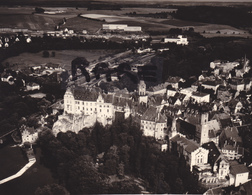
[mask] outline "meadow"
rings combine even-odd
[[[250,36],[247,31],[240,30],[236,28],[226,25],[211,24],[199,22],[187,21],[170,18],[165,19],[146,17],[134,17],[134,15],[129,16],[125,14],[136,12],[136,14],[152,14],[164,12],[172,12],[177,9],[166,8],[132,7],[125,7],[120,10],[88,10],[87,8],[61,7],[44,7],[42,8],[48,11],[58,11],[63,12],[55,14],[35,13],[34,7],[25,6],[23,7],[12,7],[8,8],[4,7],[0,7],[0,28],[24,28],[34,30],[54,30],[55,26],[60,23],[64,17],[67,20],[65,24],[61,26],[62,29],[67,28],[79,31],[86,30],[90,33],[95,33],[101,28],[103,23],[127,24],[130,26],[141,26],[144,31],[169,31],[170,28],[188,28],[193,27],[195,32],[198,32],[207,37],[224,36],[236,36],[245,37]],[[88,16],[94,19],[98,19],[101,21],[79,17],[78,15]],[[216,34],[217,30],[221,32],[220,34]],[[208,33],[203,34],[204,31]]]
[[[23,53],[18,56],[13,57],[6,59],[3,63],[4,65],[7,61],[10,65],[15,64],[15,66],[11,68],[14,69],[22,69],[26,67],[29,67],[44,64],[51,63],[56,64],[60,64],[62,68],[64,68],[67,70],[71,70],[71,61],[77,57],[84,57],[90,62],[98,60],[101,57],[115,53],[115,51],[109,50],[62,50],[58,50],[54,52],[56,53],[55,57],[51,57],[47,58],[43,57],[42,51],[37,53]],[[52,50],[48,52],[51,54]]]

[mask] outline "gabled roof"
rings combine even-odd
[[[234,141],[239,142],[241,143],[242,141],[241,137],[238,135],[238,131],[236,127],[227,127],[229,128],[225,128],[223,131],[225,134],[227,139],[230,139]]]
[[[189,153],[191,153],[200,147],[194,142],[187,139],[186,138],[179,135],[177,135],[171,139],[172,142],[176,142],[180,145],[183,145],[186,152],[187,151]]]
[[[211,141],[211,142],[206,143],[201,146],[209,151],[208,158],[208,162],[213,166],[216,161],[219,157],[221,153],[219,151],[214,142]]]
[[[250,180],[250,181],[245,183],[240,186],[240,191],[242,191],[246,192],[246,195],[249,195],[252,191],[252,180]]]
[[[35,86],[39,86],[39,84],[32,82],[31,82],[27,84],[27,86],[31,86],[31,87]]]
[[[74,90],[73,88],[73,93],[75,100],[90,101],[96,101],[99,95],[99,93],[94,90],[83,88],[75,88]]]
[[[168,103],[174,105],[175,103],[178,99],[175,97],[169,97],[168,99]]]
[[[159,123],[166,123],[166,117],[161,114],[159,114],[159,116],[156,122]]]
[[[199,92],[192,92],[193,97],[194,96],[203,97],[208,95],[210,94]]]
[[[36,132],[34,128],[35,127],[31,127],[23,126],[21,129],[22,134],[24,131],[28,131],[30,134],[34,134]]]
[[[221,83],[219,83],[216,81],[211,81],[209,80],[202,83],[202,85],[216,86],[220,84]]]
[[[109,95],[105,95],[110,97],[106,97],[106,98],[108,102],[105,103],[112,103],[113,101],[113,105],[116,106],[123,107],[127,105],[128,105],[130,108],[132,104],[132,100],[130,99],[119,96],[118,98],[118,96],[114,96],[114,99],[113,96]]]
[[[230,168],[230,173],[234,175],[242,173],[246,173],[250,171],[248,169],[245,165],[241,164],[240,164],[236,161],[237,162],[232,162]]]
[[[141,118],[141,120],[153,121],[154,122],[157,115],[157,109],[156,108],[151,106],[151,107],[148,108]]]
[[[161,103],[163,99],[163,97],[159,95],[154,95],[150,97],[149,98],[149,104],[156,106],[162,105],[161,104]]]
[[[186,96],[185,94],[180,93],[176,93],[174,96],[174,97],[180,99],[178,100],[183,101]]]
[[[184,80],[180,77],[176,76],[177,77],[170,77],[172,76],[168,77],[168,79],[164,82],[173,83],[178,83],[181,79]]]

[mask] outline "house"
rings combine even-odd
[[[165,131],[167,127],[166,120],[166,119],[163,115],[158,112],[157,108],[151,106],[151,107],[148,108],[141,118],[141,129],[143,130],[143,134],[146,136],[151,136],[156,138],[157,139],[164,139],[165,135]]]
[[[178,92],[174,89],[167,89],[167,96],[170,97],[168,96],[173,96]]]
[[[22,138],[22,143],[23,143],[27,142],[32,144],[35,143],[38,138],[38,132],[33,128],[35,127],[28,127],[24,125],[22,126],[21,126],[20,130]]]
[[[250,195],[252,191],[252,181],[251,180],[243,184],[239,187],[239,191],[240,195]]]
[[[187,38],[183,38],[183,36],[182,35],[178,35],[178,37],[176,38],[164,38],[164,43],[176,43],[178,45],[188,45],[189,42],[188,42]]]
[[[238,91],[243,91],[245,89],[245,85],[244,80],[238,79],[232,79],[229,85],[230,85],[231,89]]]
[[[165,83],[167,86],[169,85],[173,86],[171,87],[177,90],[179,87],[179,82],[185,82],[185,80],[180,77],[176,76],[177,77],[170,77],[172,76],[168,77],[168,78],[165,82]]]
[[[40,90],[40,85],[36,83],[32,82],[28,83],[26,86],[26,90],[29,91]]]
[[[192,92],[191,98],[192,97],[197,103],[201,103],[205,102],[209,103],[210,101],[210,94],[199,92]]]
[[[243,106],[242,102],[236,99],[232,99],[228,102],[228,106],[231,112],[235,114],[239,112],[243,107]]]
[[[14,83],[14,79],[13,76],[12,76],[9,74],[5,74],[1,77],[1,81],[3,82],[7,82],[11,85],[15,84]]]
[[[244,165],[242,164],[240,164],[236,161],[231,161],[230,164],[230,173],[234,178],[234,183],[233,183],[235,187],[236,187],[249,181],[249,172],[248,168]]]
[[[219,146],[224,156],[227,157],[228,160],[240,159],[244,154],[244,149],[242,146],[242,140],[240,136],[238,135],[238,131],[236,127],[226,127],[221,133],[219,139]]]
[[[217,99],[220,99],[220,101],[225,102],[227,102],[231,100],[233,95],[228,89],[228,88],[224,86],[220,86],[217,91]]]
[[[214,90],[215,94],[217,92],[217,88],[220,86],[220,82],[214,81],[209,81],[211,80],[207,81],[206,81],[202,83],[202,86],[206,89],[210,89]]]
[[[225,179],[229,174],[229,162],[226,157],[221,154],[218,148],[217,148],[215,143],[211,141],[211,142],[206,143],[201,146],[209,151],[208,158],[208,162],[211,166],[212,167],[212,171],[216,176],[219,180],[225,180]]]
[[[167,89],[167,84],[161,83],[163,84],[160,84],[156,86],[151,87],[148,89],[149,90],[145,92],[149,95],[150,95],[165,94],[167,90],[166,87]]]
[[[103,30],[123,30],[127,27],[129,26],[126,24],[103,24],[102,27]]]
[[[176,136],[170,139],[170,144],[171,150],[178,152],[179,156],[183,155],[188,165],[190,166],[190,170],[192,171],[193,170],[193,166],[197,165],[202,165],[207,164],[208,160],[208,155],[209,151],[206,149],[201,147],[194,142],[182,136],[178,135],[176,135]]]
[[[179,98],[173,97],[169,97],[167,101],[170,106],[182,105],[181,104],[181,102]]]

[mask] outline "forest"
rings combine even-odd
[[[49,167],[59,181],[58,185],[62,186],[68,190],[71,194],[91,194],[95,193],[130,194],[139,194],[142,188],[134,182],[134,178],[143,179],[142,186],[152,193],[201,193],[204,191],[198,184],[197,179],[190,172],[183,157],[180,158],[175,154],[168,151],[162,153],[154,138],[143,136],[139,126],[133,122],[131,118],[126,120],[121,120],[115,121],[113,125],[104,127],[97,122],[92,129],[85,128],[77,134],[72,132],[60,133],[55,137],[50,130],[44,131],[39,135],[39,146],[42,151],[42,160],[45,166]],[[116,175],[117,180],[112,182],[109,178]],[[98,156],[102,156],[102,158],[97,161]]]
[[[239,28],[243,28],[252,27],[252,22],[251,7],[247,6],[242,6],[236,7],[226,6],[228,7],[220,6],[180,6],[182,7],[178,7],[178,9],[176,13],[172,13],[172,15],[176,18],[183,20],[193,21],[200,22],[215,24],[223,24],[228,25]]]

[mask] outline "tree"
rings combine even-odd
[[[77,194],[93,194],[106,193],[102,190],[104,189],[103,187],[104,185],[99,174],[94,165],[91,157],[86,155],[87,156],[81,156],[74,161],[70,167],[68,171],[68,175],[69,175],[67,182],[67,189],[69,189],[70,193]]]
[[[112,187],[109,188],[109,193],[114,194],[140,194],[141,192],[141,190],[137,184],[133,181],[119,181],[121,182],[116,182],[112,183]]]
[[[43,52],[42,56],[46,58],[48,58],[50,55],[48,51],[43,51]]]
[[[35,195],[70,195],[70,193],[65,189],[66,188],[62,186],[57,184],[49,184],[51,185],[47,185],[43,187],[42,188],[38,187],[35,192]]]
[[[37,7],[36,6],[35,11],[38,13],[44,13],[45,10],[43,8]]]

